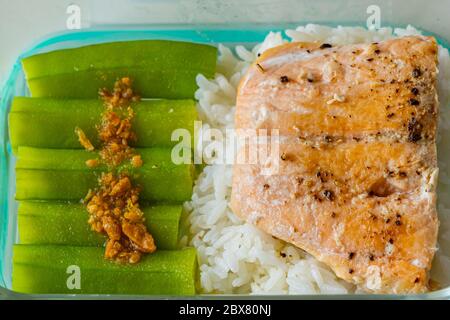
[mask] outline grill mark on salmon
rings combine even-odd
[[[428,290],[428,275],[436,247],[438,224],[436,208],[436,194],[437,166],[435,141],[438,107],[436,87],[437,61],[437,44],[433,37],[410,36],[377,43],[336,47],[322,46],[318,43],[291,43],[268,50],[257,60],[244,77],[238,91],[235,125],[239,129],[278,129],[282,137],[280,145],[280,159],[266,159],[259,162],[279,161],[279,172],[272,175],[264,175],[264,166],[257,164],[238,164],[234,166],[231,206],[236,214],[276,237],[300,247],[331,267],[338,276],[368,291],[379,293],[418,293]]]

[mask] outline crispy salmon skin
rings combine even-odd
[[[436,206],[436,185],[438,172],[435,141],[438,110],[438,100],[436,87],[437,65],[437,45],[434,37],[408,36],[378,43],[338,46],[316,43],[290,43],[266,51],[249,69],[238,90],[235,124],[238,129],[278,129],[281,136],[278,157],[250,164],[234,164],[231,206],[237,215],[274,236],[291,243],[308,252],[331,267],[338,277],[355,284],[363,290],[378,293],[420,293],[428,290],[428,275],[436,248],[438,225]],[[268,176],[262,163],[279,162],[278,171]]]

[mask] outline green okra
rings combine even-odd
[[[13,249],[12,289],[17,292],[32,294],[103,294],[194,295],[196,291],[197,267],[196,252],[194,248],[187,248],[169,251],[159,250],[154,253],[143,256],[140,262],[134,265],[122,264],[103,259],[104,249],[97,247],[64,246],[44,245],[24,245],[16,244]]]
[[[87,222],[89,215],[84,205],[77,203],[43,202],[41,201],[20,201],[18,209],[18,218],[19,240],[19,244],[45,244],[62,245],[85,246],[103,246],[106,240],[105,236],[96,232],[92,231],[90,226]],[[143,206],[142,210],[144,214],[145,223],[150,234],[154,237],[157,248],[165,250],[173,250],[178,248],[182,210],[182,205],[159,205],[157,206]]]
[[[159,40],[140,40],[136,41],[103,43],[76,48],[59,50],[35,55],[23,59],[22,63],[31,93],[33,97],[91,98],[97,98],[99,88],[112,88],[115,81],[122,77],[130,77],[133,81],[133,87],[142,97],[151,98],[166,98],[170,99],[193,98],[196,88],[196,77],[199,73],[211,78],[215,74],[217,50],[214,46],[186,42]]]
[[[18,159],[16,165],[16,200],[71,200],[78,201],[86,196],[88,191],[97,187],[99,177],[106,168],[102,167],[90,168],[85,165],[86,160],[96,158],[96,153],[83,150],[53,149],[41,149],[25,147],[18,147]],[[143,166],[139,168],[134,168],[129,164],[123,165],[119,170],[126,170],[137,184],[141,186],[140,198],[144,201],[159,202],[179,203],[190,199],[192,192],[194,168],[193,164],[175,164],[171,157],[171,149],[158,148],[135,149],[142,156]]]
[[[64,99],[15,97],[13,101],[9,115],[9,133],[11,143],[14,151],[19,146],[26,146],[40,148],[82,149],[74,128],[80,127],[96,148],[100,145],[96,125],[101,123],[101,114],[104,109],[101,99]],[[136,142],[130,144],[135,147],[172,147],[179,141],[172,141],[172,133],[177,129],[187,129],[192,138],[191,143],[194,135],[194,122],[197,118],[195,100],[144,100],[132,104],[135,114],[133,121],[133,130],[138,138]]]

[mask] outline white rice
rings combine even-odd
[[[190,211],[191,235],[190,244],[197,248],[199,257],[201,285],[203,293],[293,294],[341,294],[355,292],[354,287],[337,278],[329,268],[298,248],[275,239],[255,227],[240,220],[229,208],[231,185],[232,167],[228,165],[213,164],[207,166],[196,182],[192,199],[185,207]],[[241,78],[257,55],[267,49],[284,43],[281,33],[270,32],[262,43],[249,50],[241,46],[234,47],[234,52],[229,48],[219,44],[218,68],[214,79],[209,80],[199,74],[197,81],[199,88],[196,93],[198,108],[201,118],[208,126],[222,130],[233,127],[236,93],[236,89]],[[440,176],[438,190],[439,202],[438,206],[441,224],[439,240],[440,246],[433,265],[432,277],[443,286],[450,284],[450,185],[450,111],[449,107],[450,69],[450,58],[447,49],[439,47],[439,95],[441,103],[438,141]],[[317,25],[310,24],[284,32],[293,41],[315,41],[338,44],[369,43],[412,34],[421,34],[418,30],[410,26],[405,29],[384,28],[372,31],[359,27],[341,27],[333,28]]]

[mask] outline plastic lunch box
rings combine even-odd
[[[366,26],[367,18],[378,9],[381,20],[381,26],[402,27],[411,24],[429,34],[435,35],[444,46],[450,41],[450,22],[447,15],[450,10],[450,0],[428,0],[424,9],[424,0],[318,0],[314,1],[302,0],[281,0],[270,2],[259,0],[233,0],[221,1],[187,0],[166,1],[162,0],[145,1],[139,0],[115,1],[95,0],[88,4],[91,27],[80,30],[63,32],[46,38],[19,56],[6,82],[0,92],[0,299],[47,298],[163,298],[152,296],[73,295],[24,295],[10,291],[11,283],[12,246],[17,237],[16,213],[17,205],[14,199],[15,185],[15,160],[9,143],[7,117],[12,98],[17,95],[29,95],[20,61],[25,56],[41,52],[96,43],[123,40],[150,39],[166,39],[190,41],[215,44],[220,43],[231,45],[239,44],[250,45],[262,41],[269,31],[280,31],[309,23],[316,23],[330,25]],[[322,298],[331,299],[450,299],[450,282],[445,289],[420,295],[326,295],[264,296],[263,299],[313,299]],[[231,297],[223,295],[200,295],[195,298],[206,299]],[[250,298],[250,296],[241,295],[235,298]],[[108,5],[110,10],[105,12],[104,5]]]

